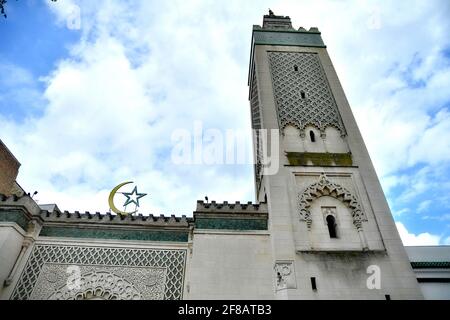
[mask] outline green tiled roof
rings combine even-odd
[[[411,262],[411,264],[412,268],[416,269],[421,268],[450,268],[450,261],[426,261],[422,262]]]
[[[210,229],[233,230],[237,231],[248,230],[267,230],[267,219],[243,219],[221,218],[195,218],[195,229]]]
[[[24,212],[20,210],[7,210],[5,211],[0,211],[0,222],[14,222],[18,224],[24,231],[26,231],[28,222],[29,222],[30,218],[28,218]]]
[[[112,229],[100,228],[84,228],[66,227],[44,226],[40,232],[40,236],[53,237],[89,238],[96,239],[106,239],[127,240],[150,241],[188,242],[188,231],[150,230]]]

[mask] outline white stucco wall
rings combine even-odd
[[[8,276],[12,270],[19,254],[21,249],[24,236],[24,232],[14,223],[1,223],[0,226],[0,298],[4,289],[3,285]]]
[[[193,250],[189,270],[189,277],[187,284],[189,288],[188,299],[274,299],[272,271],[273,268],[268,232],[231,232],[211,230],[207,232],[199,231],[194,232]]]

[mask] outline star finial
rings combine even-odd
[[[131,203],[134,203],[138,208],[139,206],[139,199],[147,195],[148,194],[142,193],[138,193],[137,191],[137,187],[136,185],[131,193],[128,193],[124,192],[123,195],[124,195],[128,198],[127,199],[124,204],[124,208],[125,207]]]

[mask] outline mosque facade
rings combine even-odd
[[[40,205],[16,183],[20,163],[4,144],[0,144],[0,299],[24,300],[29,299],[143,299],[150,300],[173,299],[336,299],[450,299],[450,247],[404,247],[359,129],[318,29],[294,28],[289,17],[275,15],[271,12],[264,17],[262,26],[253,26],[248,83],[255,160],[254,179],[256,194],[254,203],[199,201],[191,217],[79,212],[62,211],[55,205]],[[274,171],[267,167],[267,148],[280,155]]]

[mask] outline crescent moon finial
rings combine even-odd
[[[119,189],[126,185],[131,184],[134,182],[132,181],[127,181],[129,182],[125,182],[118,185],[110,192],[108,200],[109,206],[112,211],[117,214],[123,216],[127,216],[125,215],[136,213],[137,211],[132,212],[128,213],[120,210],[114,205],[114,197],[116,193],[117,193]]]

